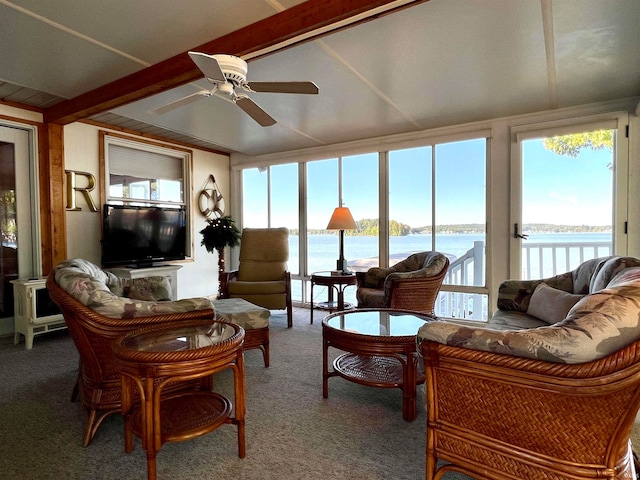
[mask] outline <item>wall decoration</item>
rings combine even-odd
[[[225,203],[222,195],[213,175],[210,175],[203,189],[199,195],[198,204],[200,211],[206,218],[211,219],[221,218],[224,214],[225,207]]]
[[[91,196],[90,192],[94,190],[96,183],[94,175],[88,172],[65,170],[66,182],[66,211],[79,211],[83,209],[76,204],[76,193],[80,192],[84,198],[91,212],[98,212],[99,210],[95,202]],[[82,177],[86,180],[87,186],[83,187],[79,187],[77,184],[77,177]]]

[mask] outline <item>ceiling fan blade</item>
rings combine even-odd
[[[307,81],[292,81],[290,82],[249,82],[246,84],[251,91],[256,92],[283,93],[306,94],[318,94],[319,90],[315,83]]]
[[[188,53],[192,60],[201,71],[202,71],[206,78],[216,83],[225,83],[226,79],[218,61],[214,56],[198,52],[189,51]]]
[[[255,120],[259,124],[264,127],[273,125],[277,122],[251,99],[249,97],[242,95],[238,95],[235,102],[241,109]]]
[[[200,91],[182,98],[168,104],[152,110],[148,113],[159,114],[163,114],[180,107],[194,102],[198,100],[204,96],[210,96],[212,92],[208,90],[202,90]]]

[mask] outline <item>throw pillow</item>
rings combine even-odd
[[[569,311],[583,296],[577,294],[573,294],[551,287],[544,283],[540,283],[536,288],[533,293],[527,310],[527,314],[535,317],[551,325],[559,322],[565,319]]]

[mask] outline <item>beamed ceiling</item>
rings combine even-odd
[[[640,96],[640,0],[432,0],[428,1],[250,0],[109,0],[0,0],[0,101],[43,109],[45,121],[65,124],[80,120],[112,125],[223,152],[262,155],[597,102]],[[261,127],[234,104],[217,97],[208,97],[158,116],[150,111],[210,86],[187,55],[188,50],[239,55],[249,62],[248,81],[313,81],[319,86],[319,95],[249,93],[250,97],[278,121],[275,126]]]

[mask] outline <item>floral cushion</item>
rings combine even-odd
[[[425,277],[432,276],[440,273],[446,262],[446,256],[438,252],[419,252],[411,255],[404,260],[388,268],[373,267],[368,270],[364,278],[364,286],[371,288],[382,288],[388,278],[402,278]]]
[[[460,347],[560,363],[584,363],[602,358],[640,339],[640,267],[631,267],[618,272],[604,289],[588,294],[575,304],[562,322],[553,325],[536,328],[504,331],[488,328],[475,328],[451,322],[439,321],[430,322],[421,327],[418,333],[418,342],[428,340]]]
[[[387,308],[391,301],[391,291],[394,280],[410,278],[420,278],[429,277],[439,274],[446,265],[447,257],[442,253],[430,251],[412,254],[404,260],[388,268],[371,267],[367,272],[356,272],[358,286],[356,294],[359,305],[364,305],[368,308]]]
[[[206,298],[196,298],[173,301],[164,301],[170,297],[170,285],[167,279],[163,277],[149,277],[142,279],[123,279],[103,270],[90,262],[82,259],[71,259],[60,263],[55,268],[55,280],[58,285],[82,304],[104,316],[112,318],[131,318],[208,309],[212,308],[211,302]]]
[[[584,295],[604,288],[615,275],[623,269],[640,265],[640,259],[629,257],[610,256],[589,260],[578,266],[575,270],[552,277],[539,280],[507,280],[502,283],[499,288],[497,304],[498,310],[493,316],[502,317],[504,311],[514,311],[527,312],[533,293],[539,284],[544,283],[553,288],[574,294]]]
[[[268,309],[253,304],[241,298],[235,298],[217,299],[215,295],[208,297],[213,303],[215,310],[217,319],[222,320],[240,325],[246,330],[256,329],[269,327],[270,313]]]

